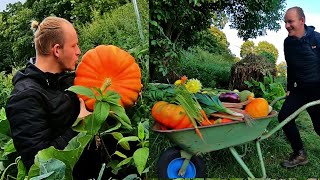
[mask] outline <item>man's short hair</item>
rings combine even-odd
[[[287,10],[287,11],[292,10],[296,10],[297,13],[300,19],[303,18],[304,18],[305,21],[305,15],[303,9],[301,7],[295,6],[296,7],[292,7]]]

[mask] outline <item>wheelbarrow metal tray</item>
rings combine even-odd
[[[244,121],[236,121],[229,123],[220,124],[216,124],[208,126],[200,126],[198,127],[203,137],[204,142],[200,138],[195,132],[194,128],[190,128],[175,130],[162,130],[159,128],[159,124],[156,123],[152,130],[160,133],[164,133],[171,141],[186,151],[192,154],[196,154],[209,152],[222,149],[229,147],[238,145],[252,141],[256,139],[261,136],[267,127],[270,121],[277,115],[277,111],[272,111],[270,115],[262,118],[258,118],[251,121],[252,122],[251,126],[247,125]]]

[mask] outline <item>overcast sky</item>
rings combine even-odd
[[[305,1],[301,0],[287,0],[286,2],[287,6],[286,9],[291,8],[289,7],[297,6],[301,7],[304,11],[306,18],[306,25],[310,25],[314,26],[316,31],[320,32],[320,0],[309,0]],[[283,21],[281,21],[281,28],[282,29],[277,32],[273,31],[267,31],[267,35],[265,36],[258,37],[255,39],[248,39],[252,41],[257,45],[260,41],[267,41],[272,44],[277,48],[279,53],[279,57],[277,61],[278,64],[279,62],[284,61],[283,42],[285,38],[286,38],[288,34]],[[240,57],[240,48],[243,43],[242,39],[238,38],[237,35],[237,31],[233,29],[230,29],[228,25],[227,24],[223,30],[223,31],[226,35],[227,39],[230,44],[229,48],[232,52],[234,54],[238,57]]]
[[[0,11],[2,11],[6,9],[6,5],[10,3],[14,3],[20,1],[20,2],[24,2],[27,0],[0,0]]]

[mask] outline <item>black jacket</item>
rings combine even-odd
[[[287,64],[287,69],[288,85],[287,87],[288,91],[292,90],[296,87],[301,88],[320,88],[320,33],[313,30],[316,29],[312,26],[306,26],[305,24],[306,35],[299,39],[289,36],[284,40],[284,49],[285,57]]]
[[[77,118],[80,110],[79,100],[74,92],[64,91],[73,84],[74,73],[61,73],[59,74],[45,73],[40,70],[32,63],[28,63],[27,67],[23,70],[17,72],[13,79],[14,87],[11,95],[8,100],[6,108],[6,114],[10,124],[11,133],[15,147],[26,167],[29,169],[34,162],[34,158],[38,151],[53,146],[58,149],[63,149],[68,143],[77,133],[71,130],[71,126]]]

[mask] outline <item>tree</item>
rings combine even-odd
[[[150,6],[151,24],[155,25],[151,27],[151,33],[157,33],[159,28],[162,29],[164,35],[165,35],[173,42],[177,42],[180,37],[186,44],[190,38],[192,40],[194,32],[200,31],[209,27],[215,14],[221,14],[223,13],[228,14],[228,18],[231,23],[231,27],[238,30],[238,35],[245,40],[265,34],[266,30],[279,30],[280,26],[279,21],[282,20],[285,0],[276,1],[270,0],[266,1],[260,0],[235,0],[231,1],[213,0],[176,0],[172,1],[162,0],[154,0],[150,2]],[[211,13],[213,12],[219,12],[217,13]]]
[[[196,42],[193,47],[199,47],[204,50],[214,54],[231,54],[230,50],[228,48],[229,44],[227,40],[226,35],[220,30],[216,27],[212,26],[210,28],[199,32],[194,35],[195,41]]]
[[[253,41],[250,41],[249,40],[245,41],[241,46],[240,51],[240,56],[241,58],[245,58],[246,55],[251,54],[255,54],[255,45]]]
[[[256,47],[253,41],[245,41],[241,46],[240,55],[243,59],[244,58],[249,54],[254,54],[259,55],[264,57],[268,60],[273,63],[276,63],[276,61],[278,57],[278,51],[276,47],[272,44],[266,41],[260,41]]]
[[[266,30],[273,30],[278,31],[281,27],[279,23],[282,20],[285,6],[285,0],[273,1],[275,0],[236,0],[232,1],[219,1],[226,5],[224,9],[227,15],[229,13],[229,20],[231,24],[230,27],[238,30],[238,36],[244,38],[242,39],[247,40],[250,38],[254,38],[258,36],[267,35]]]
[[[36,19],[39,23],[47,16],[53,15],[65,18],[79,26],[86,23],[90,23],[94,17],[93,14],[97,14],[97,17],[106,12],[108,12],[124,4],[128,3],[127,0],[63,0],[59,1],[55,0],[28,0],[23,4],[20,2],[9,4],[3,12],[0,12],[0,60],[1,58],[0,67],[0,71],[11,72],[11,66],[15,65],[20,66],[25,65],[29,58],[35,56],[35,53],[33,43],[33,34],[30,28],[31,20]]]
[[[238,36],[245,40],[265,34],[266,30],[280,30],[280,20],[282,20],[285,4],[285,0],[281,0],[277,1],[273,0],[269,0],[265,1],[261,0],[231,0],[227,1],[219,0],[173,0],[169,1],[165,0],[152,0],[150,3],[150,56],[152,60],[150,66],[150,72],[162,71],[162,75],[166,75],[169,67],[174,67],[174,62],[179,60],[178,55],[178,48],[180,47],[184,49],[197,44],[196,34],[209,28],[211,24],[216,24],[215,18],[227,14],[228,19],[231,23],[231,28],[238,30]],[[157,74],[150,76],[155,78],[159,75]]]
[[[287,66],[286,61],[282,61],[282,62],[276,65],[277,70],[277,74],[278,76],[282,76],[286,77],[287,75]]]
[[[32,43],[32,32],[30,29],[30,21],[32,18],[32,13],[31,9],[24,8],[21,2],[16,3],[8,5],[6,11],[2,12],[0,28],[0,38],[1,42],[0,55],[0,59],[3,59],[0,67],[0,71],[11,72],[11,66],[15,65],[20,66],[25,65],[29,58],[34,56],[35,54],[33,50]]]
[[[226,35],[223,33],[225,32],[223,32],[216,27],[215,26],[211,26],[209,29],[210,33],[212,34],[214,39],[223,47],[228,48],[229,44],[227,40]]]
[[[278,58],[279,53],[278,52],[277,48],[272,44],[266,41],[263,41],[259,42],[256,48],[256,54],[264,56],[269,60],[274,63],[275,63]]]

